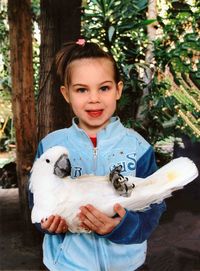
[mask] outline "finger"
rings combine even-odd
[[[91,214],[94,218],[94,219],[98,219],[96,220],[103,222],[107,219],[108,219],[108,216],[103,213],[93,206],[94,205],[89,204],[85,206],[86,210],[85,208],[85,214],[87,214],[90,218]]]
[[[63,218],[62,221],[62,232],[65,233],[68,231],[68,226],[65,220]]]
[[[50,227],[46,229],[51,233],[52,233],[56,231],[60,222],[61,218],[60,216],[56,215],[53,220],[50,226],[48,226]]]
[[[50,216],[50,217],[46,219],[41,221],[41,227],[42,229],[47,230],[49,228],[53,221],[55,216],[53,215]]]
[[[114,219],[109,217],[101,212],[97,209],[91,205],[87,205],[87,206],[80,208],[83,210],[84,214],[82,212],[81,217],[81,219],[83,222],[84,227],[85,225],[91,230],[99,234],[106,234],[112,231],[114,227],[115,227],[119,224],[121,220],[119,217]],[[89,213],[86,212],[89,210],[94,214],[93,221],[91,218]]]
[[[87,225],[82,222],[80,225],[81,228],[88,232],[91,232],[93,230],[91,229],[87,226]]]
[[[87,231],[91,231],[96,232],[96,229],[98,229],[94,224],[89,221],[91,220],[85,219],[84,222],[81,223],[81,227],[85,229]]]
[[[66,220],[63,226],[63,233],[66,233],[68,230],[68,226],[66,222]]]
[[[96,209],[92,206],[87,206],[81,207],[80,219],[82,222],[83,227],[88,230],[88,229],[94,232],[99,233],[99,229],[103,229],[105,227],[104,223],[97,218],[98,215],[96,214],[95,216],[93,213],[95,210]]]
[[[97,224],[97,223],[92,221],[92,222],[88,219],[87,218],[82,222],[82,226],[85,228],[102,235],[104,234],[108,234],[109,233],[120,223],[121,219],[119,217],[117,218],[107,218],[104,225],[104,223],[101,223]]]
[[[87,220],[88,220],[86,216],[82,213],[79,213],[78,215],[80,222],[80,227],[88,231],[92,230],[83,222]]]
[[[117,203],[117,204],[114,205],[114,211],[121,217],[119,218],[123,218],[126,213],[126,211],[121,205]]]
[[[63,233],[67,232],[68,228],[67,224],[65,220],[61,218],[56,230],[55,229],[55,233]]]
[[[82,219],[82,220],[86,225],[91,227],[93,224],[95,227],[99,227],[103,226],[105,219],[106,216],[99,211],[91,205],[88,205],[80,208],[83,216]]]

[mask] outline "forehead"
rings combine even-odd
[[[114,80],[114,71],[113,64],[110,59],[104,58],[92,58],[88,59],[74,60],[70,65],[68,73],[69,77],[69,81],[74,83],[74,81],[81,80],[94,79],[99,80],[103,78],[104,79],[110,79]]]

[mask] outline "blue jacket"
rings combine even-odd
[[[127,211],[123,219],[111,233],[102,236],[95,234],[76,234],[68,232],[65,234],[45,234],[43,244],[44,264],[52,271],[122,271],[120,270],[132,271],[136,269],[144,263],[146,256],[147,243],[146,241],[158,224],[161,215],[165,209],[165,203],[152,205],[148,210],[141,212],[137,212]],[[77,126],[74,119],[71,127],[53,132],[46,136],[40,143],[38,147],[37,156],[38,157],[49,148],[56,145],[64,146],[68,148],[70,155],[70,160],[72,167],[72,177],[74,178],[84,174],[108,175],[113,166],[121,164],[123,167],[123,175],[130,175],[140,177],[146,177],[151,174],[156,170],[156,166],[154,154],[152,147],[136,132],[123,126],[118,118],[113,117],[110,121],[109,125],[98,133],[97,138],[97,148],[94,148],[90,139],[83,130]]]

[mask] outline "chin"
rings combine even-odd
[[[98,126],[101,130],[102,129],[106,126],[107,126],[107,125],[109,122],[109,120],[105,120],[105,121],[100,120],[98,121],[97,119],[96,121],[90,122],[91,126],[98,128]]]

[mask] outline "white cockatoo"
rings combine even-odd
[[[70,232],[85,232],[86,230],[80,227],[80,222],[78,216],[80,206],[91,204],[109,216],[113,216],[114,212],[113,207],[115,203],[120,203],[125,209],[136,211],[140,211],[144,210],[154,203],[158,203],[170,196],[173,191],[180,189],[193,180],[198,176],[198,170],[194,163],[189,159],[185,157],[178,158],[173,160],[158,170],[150,176],[144,179],[130,176],[124,178],[120,173],[120,166],[113,170],[109,176],[103,176],[85,175],[73,180],[70,176],[71,167],[69,159],[69,154],[66,148],[61,146],[56,146],[47,150],[40,158],[35,161],[32,170],[29,189],[33,194],[34,205],[32,211],[32,223],[40,223],[42,219],[48,218],[51,215],[59,215],[66,219]]]

